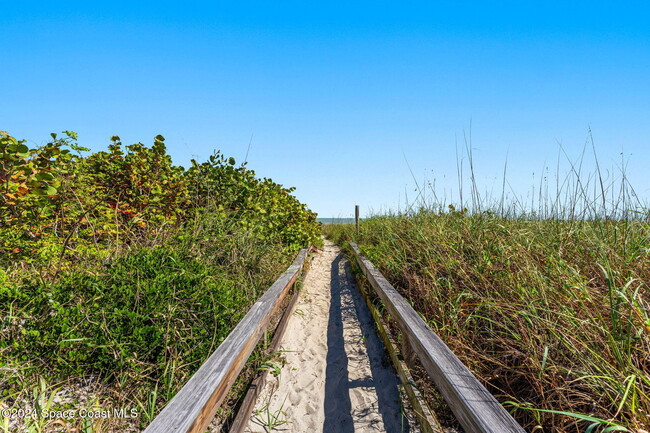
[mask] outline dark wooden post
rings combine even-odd
[[[359,236],[359,205],[355,205],[355,215],[356,231],[357,239]]]

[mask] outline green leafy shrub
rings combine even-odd
[[[293,188],[285,188],[269,179],[260,179],[244,164],[237,167],[233,158],[227,158],[218,152],[203,163],[193,161],[189,170],[173,165],[162,136],[156,136],[151,148],[139,143],[123,147],[119,137],[113,136],[107,150],[84,156],[80,152],[88,150],[78,145],[76,133],[66,131],[63,140],[52,134],[53,141],[37,149],[30,149],[21,141],[3,132],[0,136],[0,197],[0,240],[1,264],[7,266],[16,262],[35,263],[57,273],[72,262],[103,256],[107,245],[122,246],[158,238],[166,229],[185,225],[195,214],[194,210],[213,205],[237,227],[253,230],[262,241],[280,239],[286,249],[293,251],[308,244],[320,242],[319,229],[315,214],[291,195]],[[51,269],[54,261],[57,269]]]
[[[106,375],[127,370],[158,379],[170,358],[180,355],[184,363],[199,364],[214,345],[221,341],[244,312],[241,307],[248,304],[245,293],[236,289],[237,283],[233,277],[176,249],[170,248],[144,248],[137,252],[114,260],[99,273],[75,273],[63,275],[58,281],[50,284],[30,284],[4,291],[0,296],[0,305],[12,305],[21,323],[20,335],[13,335],[12,340],[4,339],[0,343],[11,348],[15,356],[49,360],[49,366],[63,375],[80,375],[94,373]]]
[[[99,399],[106,405],[137,402],[143,415],[133,422],[144,426],[222,341],[261,294],[287,266],[299,248],[321,241],[316,215],[291,195],[292,189],[255,176],[255,172],[216,152],[206,163],[193,162],[188,170],[173,164],[160,135],[150,148],[140,143],[124,146],[116,135],[106,150],[85,155],[74,132],[66,132],[63,139],[53,134],[51,142],[34,150],[6,133],[0,133],[0,372],[0,406],[21,405],[31,389],[43,391],[41,384],[87,377],[99,378],[106,387]],[[88,431],[86,424],[73,423],[67,427]],[[121,423],[113,431],[123,431]]]

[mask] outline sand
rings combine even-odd
[[[246,432],[278,431],[291,432],[413,432],[418,428],[404,416],[398,380],[381,341],[377,335],[369,312],[349,271],[349,264],[336,245],[326,240],[324,249],[316,254],[306,278],[298,301],[292,313],[280,347],[283,352],[275,361],[282,367],[278,376],[269,375],[266,386],[262,391],[247,427]]]

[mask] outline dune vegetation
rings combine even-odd
[[[290,193],[294,190],[257,176],[254,171],[217,152],[203,163],[193,161],[188,169],[173,165],[161,135],[156,137],[151,148],[140,143],[124,146],[115,135],[106,151],[92,153],[78,145],[74,132],[65,132],[62,138],[53,133],[51,142],[31,150],[25,142],[0,132],[0,408],[6,409],[0,419],[0,431],[140,431],[175,393],[227,335],[254,302],[291,261],[299,248],[320,241],[320,226],[314,214]],[[81,410],[99,414],[95,417],[79,416]],[[66,419],[65,410],[75,410],[77,414]],[[126,411],[116,416],[114,409]]]
[[[650,426],[650,300],[648,293],[650,278],[650,220],[648,210],[638,202],[624,175],[618,184],[603,182],[596,172],[581,176],[576,163],[565,180],[560,179],[555,195],[543,186],[535,209],[521,207],[521,201],[489,200],[480,196],[471,176],[469,200],[462,206],[440,206],[430,197],[415,203],[404,212],[363,219],[357,236],[354,225],[326,225],[323,230],[330,239],[343,245],[352,240],[427,321],[433,329],[528,431],[568,432],[629,430],[648,431]]]

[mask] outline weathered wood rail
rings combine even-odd
[[[145,430],[145,433],[199,433],[206,430],[268,325],[270,321],[303,268],[309,249],[300,250],[294,261],[288,268],[259,299],[224,341],[157,416]]]
[[[361,254],[356,243],[350,243],[356,259],[362,271],[405,337],[410,348],[417,356],[459,422],[467,433],[473,432],[488,433],[521,433],[525,431],[455,355],[366,257]]]

